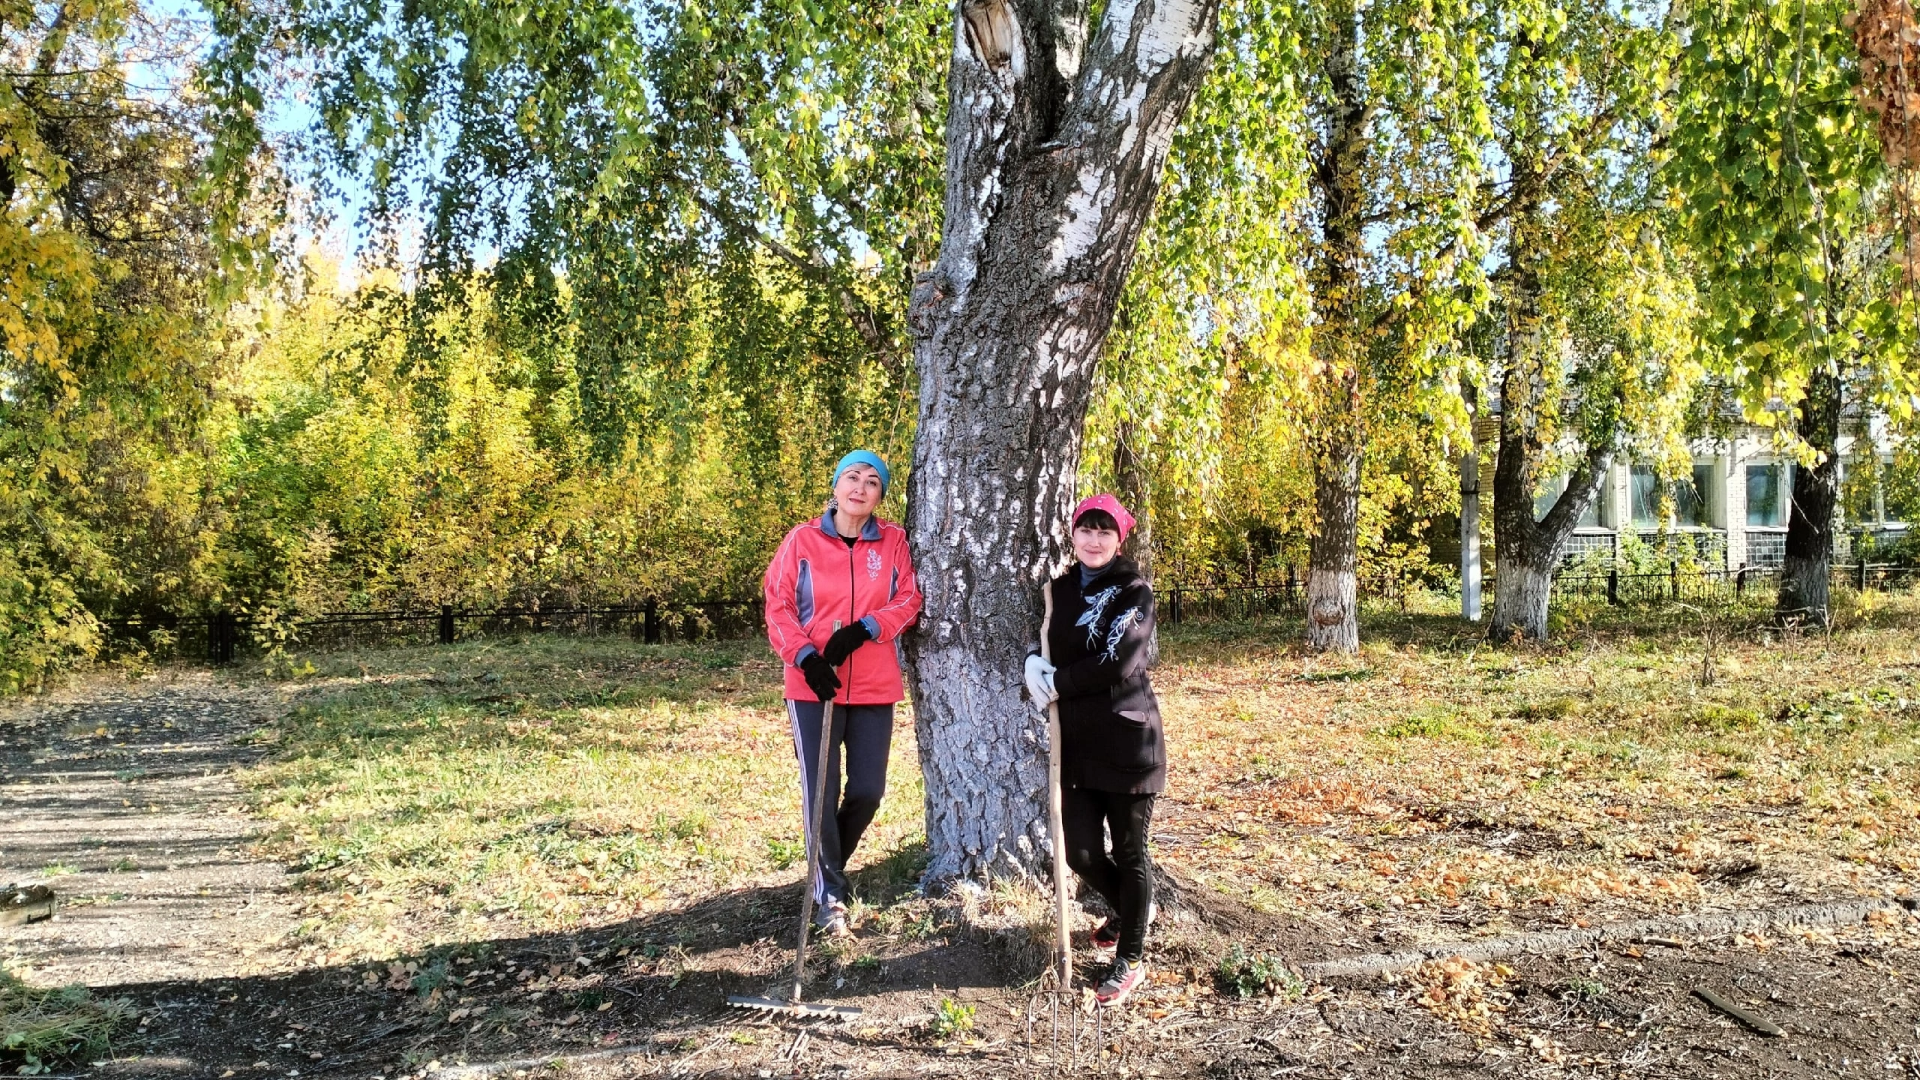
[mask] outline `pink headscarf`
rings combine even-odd
[[[1119,539],[1123,543],[1136,522],[1134,517],[1128,511],[1113,495],[1102,493],[1084,499],[1075,507],[1070,521],[1077,523],[1081,516],[1089,510],[1101,510],[1111,515],[1117,524]]]

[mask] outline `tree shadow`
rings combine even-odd
[[[438,1060],[444,1062],[537,1058],[618,1046],[648,1045],[667,1055],[714,1028],[765,1023],[765,1016],[728,1007],[729,995],[788,996],[801,887],[795,884],[733,891],[676,909],[590,929],[455,941],[391,963],[354,963],[243,977],[96,987],[99,996],[128,998],[148,1023],[116,1052],[139,1056],[108,1068],[111,1075],[185,1077],[260,1074],[262,1066],[281,1076],[390,1076]],[[987,937],[927,911],[889,912],[893,905],[932,906],[916,897],[915,882],[925,859],[924,845],[909,845],[854,873],[856,895],[872,907],[871,922],[893,924],[847,941],[817,941],[810,955],[807,997],[863,1007],[872,1020],[885,1024],[906,1010],[926,1011],[927,992],[959,993],[966,986],[990,993],[1016,989],[1033,978]]]

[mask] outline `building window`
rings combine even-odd
[[[1747,514],[1748,526],[1783,527],[1787,524],[1787,510],[1791,488],[1791,463],[1776,462],[1767,464],[1746,466]]]
[[[1534,516],[1536,521],[1543,520],[1566,490],[1569,482],[1569,475],[1561,474],[1546,482],[1534,500]],[[1601,506],[1607,496],[1604,485],[1590,502],[1577,523],[1577,528],[1598,528],[1603,526]]]
[[[1656,528],[1664,523],[1660,514],[1659,479],[1651,467],[1636,465],[1631,468],[1630,487],[1631,519],[1634,527]]]
[[[1690,480],[1677,481],[1674,487],[1673,498],[1676,525],[1682,527],[1708,527],[1712,525],[1710,497],[1713,485],[1713,466],[1709,463],[1695,463]]]
[[[1709,527],[1714,523],[1710,500],[1713,489],[1713,464],[1708,462],[1695,464],[1689,477],[1675,480],[1670,487],[1672,522],[1676,527]],[[1655,529],[1667,524],[1668,519],[1662,507],[1660,478],[1652,467],[1635,465],[1630,470],[1630,506],[1633,525],[1638,528]]]

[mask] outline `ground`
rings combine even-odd
[[[90,1076],[544,1075],[556,1057],[573,1076],[1018,1074],[1053,1071],[1051,1014],[1032,1021],[1048,929],[1045,899],[1017,883],[927,898],[914,890],[921,849],[912,727],[902,715],[887,804],[857,863],[859,937],[821,950],[811,994],[866,1010],[851,1024],[799,1026],[726,1009],[727,993],[768,993],[789,973],[797,887],[797,789],[773,665],[754,643],[671,646],[546,637],[276,658],[215,674],[181,668],[97,678],[0,712],[0,881],[49,881],[66,902],[55,921],[0,929],[0,959],[31,983],[81,982],[132,1002],[139,1019]],[[1156,680],[1167,716],[1174,777],[1153,829],[1168,914],[1156,932],[1151,986],[1119,1015],[1081,1018],[1080,1064],[1117,1075],[1306,1076],[1920,1076],[1920,921],[1895,905],[1862,922],[1726,936],[1640,932],[1569,955],[1519,955],[1477,964],[1445,957],[1447,945],[1626,920],[1912,896],[1920,845],[1920,600],[1868,596],[1831,635],[1780,635],[1751,612],[1575,613],[1553,648],[1490,648],[1441,615],[1375,615],[1361,657],[1335,661],[1301,655],[1290,623],[1192,624],[1167,635]],[[1425,945],[1443,958],[1389,974],[1297,984],[1289,968]],[[1755,1034],[1692,995],[1698,988],[1730,998],[1786,1028],[1780,1039]]]

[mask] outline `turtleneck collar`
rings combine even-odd
[[[1117,556],[1098,569],[1093,569],[1082,564],[1078,565],[1081,585],[1083,590],[1097,580],[1111,571],[1119,561]]]

